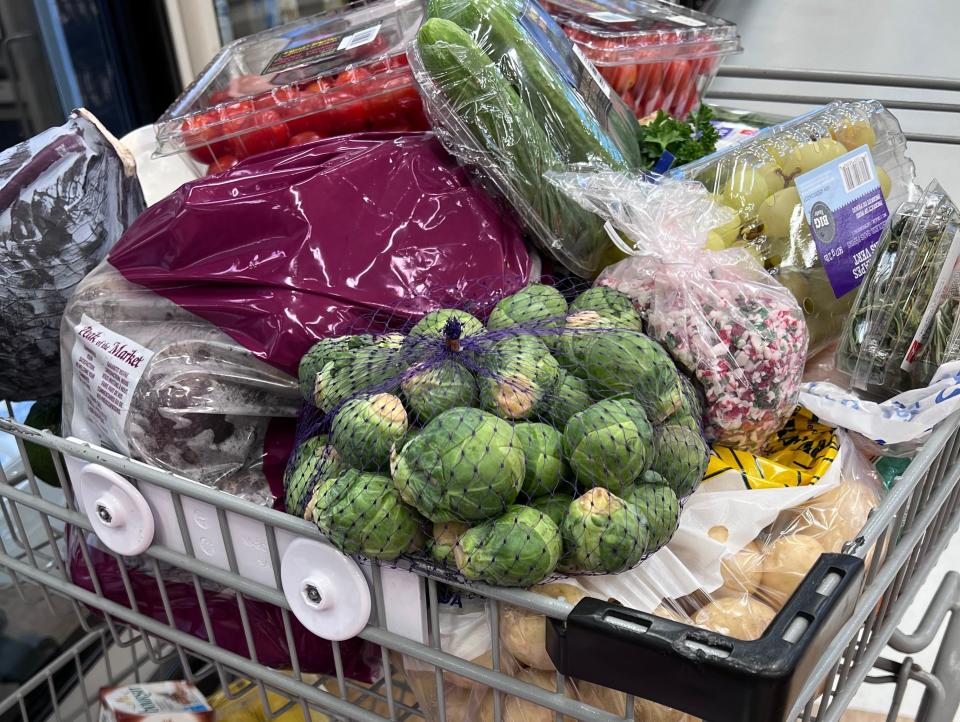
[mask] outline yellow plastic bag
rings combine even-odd
[[[815,416],[805,409],[798,408],[786,425],[769,440],[762,455],[753,454],[742,450],[721,446],[714,446],[705,477],[707,479],[732,470],[740,474],[746,487],[753,489],[798,486],[814,484],[822,477],[835,459],[839,449],[839,441],[834,429],[819,422]]]

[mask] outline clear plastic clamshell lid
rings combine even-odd
[[[568,32],[577,44],[585,48],[589,58],[598,64],[614,64],[694,57],[709,57],[739,52],[741,48],[737,26],[729,21],[659,0],[548,0],[545,4],[548,10]]]
[[[289,120],[330,113],[343,127],[365,122],[363,117],[381,109],[373,107],[378,97],[388,100],[410,88],[419,119],[422,115],[404,52],[422,21],[424,12],[423,0],[390,0],[316,15],[227,43],[154,125],[160,156],[205,146],[214,152],[193,155],[202,162],[212,162],[201,155],[215,158],[230,149],[222,142],[278,123],[288,123],[290,135],[308,130],[322,136],[368,129],[414,130],[394,121],[392,128],[338,127],[300,127]],[[342,118],[343,106],[359,101],[364,103],[351,118]]]

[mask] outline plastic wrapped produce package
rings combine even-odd
[[[429,129],[404,51],[423,19],[422,0],[399,0],[394,3],[374,3],[342,12],[317,14],[228,43],[155,123],[156,145],[161,156],[184,152],[192,163],[206,166],[206,174],[225,171],[244,158],[274,149],[343,134],[370,131],[425,131]]]
[[[379,309],[390,308],[392,322],[402,324],[448,303],[488,305],[527,283],[532,266],[517,226],[506,220],[430,134],[375,134],[339,137],[300,148],[275,151],[241,163],[229,173],[188,184],[147,210],[118,243],[106,261],[84,280],[66,311],[62,325],[62,360],[65,388],[63,433],[92,441],[260,504],[283,504],[283,472],[294,440],[295,420],[301,401],[297,376],[299,357],[320,338],[332,336],[361,321],[371,326],[381,322]],[[187,603],[177,623],[192,633],[202,628],[199,609]],[[329,657],[307,657],[303,665],[329,672]],[[156,602],[156,583],[146,579],[141,599]],[[262,628],[276,632],[278,615],[264,614]],[[224,634],[218,642],[243,646],[242,635]],[[195,600],[192,583],[176,593]],[[240,623],[225,611],[224,624]],[[392,253],[382,253],[388,238]]]
[[[587,0],[546,0],[546,8],[625,102],[640,118],[661,109],[675,116],[684,117],[699,104],[700,99],[725,57],[741,50],[736,26],[728,21],[681,7],[665,7],[660,3],[641,0],[612,0],[600,4]]]
[[[892,209],[908,198],[914,184],[914,164],[905,154],[907,142],[895,118],[876,101],[838,102],[768,129],[751,139],[704,159],[671,171],[671,176],[703,182],[718,202],[730,208],[731,219],[716,229],[710,247],[747,246],[759,254],[767,268],[794,294],[804,311],[810,337],[809,353],[814,354],[838,339],[855,296],[854,290],[863,275],[856,275],[869,259],[874,238],[853,244],[838,236],[835,240],[849,246],[844,253],[834,254],[826,268],[820,255],[832,249],[812,236],[800,199],[797,179],[852,151],[867,146],[886,205]],[[861,177],[874,180],[865,159],[850,178],[852,191]]]
[[[0,400],[33,400],[60,393],[59,318],[75,286],[105,255],[145,206],[133,159],[89,112],[81,109],[72,114],[64,125],[52,128],[0,154],[0,309]]]
[[[479,171],[513,207],[523,224],[543,249],[576,274],[591,278],[617,254],[596,218],[569,203],[542,178],[544,172],[574,164],[623,169],[640,167],[636,119],[589,62],[584,62],[567,37],[536,1],[492,3],[481,0],[433,0],[428,7],[428,18],[407,54],[433,127],[453,154]]]
[[[699,183],[666,179],[654,184],[626,173],[564,173],[547,176],[575,201],[609,221],[613,238],[632,256],[606,269],[597,280],[598,285],[616,288],[628,294],[646,322],[649,333],[662,343],[679,364],[702,384],[705,393],[704,430],[707,440],[748,450],[758,449],[787,420],[796,405],[807,346],[807,333],[800,308],[790,293],[760,267],[755,258],[743,248],[704,252],[703,245],[710,230],[722,222],[726,214]]]
[[[700,399],[693,383],[681,374],[662,347],[640,331],[641,319],[627,296],[610,288],[591,288],[569,303],[551,286],[532,284],[498,302],[486,321],[456,308],[430,313],[402,334],[357,334],[321,341],[305,355],[300,368],[316,409],[302,419],[288,477],[287,509],[314,521],[331,542],[347,553],[389,561],[404,555],[438,573],[495,585],[529,587],[558,573],[607,574],[629,569],[667,542],[677,526],[681,501],[698,487],[707,464],[708,449],[700,431]]]
[[[960,273],[956,270],[960,249],[960,211],[937,182],[933,181],[918,201],[905,203],[894,214],[890,227],[878,247],[869,272],[858,293],[837,352],[837,367],[851,376],[850,382],[854,389],[885,399],[900,391],[926,386],[941,364],[960,359],[960,327],[957,310],[960,305]]]

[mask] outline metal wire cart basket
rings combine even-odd
[[[907,683],[925,687],[919,718],[928,722],[949,722],[960,705],[960,669],[955,656],[960,644],[960,575],[951,571],[943,580],[917,631],[899,630],[902,617],[960,523],[960,414],[943,421],[842,554],[824,554],[760,639],[748,643],[591,598],[574,605],[528,592],[473,584],[461,589],[482,599],[492,639],[499,639],[500,605],[511,604],[548,617],[547,649],[558,670],[555,692],[519,680],[502,667],[497,643],[493,645],[490,669],[441,650],[438,604],[451,581],[432,578],[427,571],[356,563],[330,547],[311,523],[234,497],[96,446],[17,424],[8,405],[9,418],[0,418],[0,432],[15,437],[21,460],[0,471],[0,509],[12,542],[0,538],[0,564],[21,594],[31,585],[39,586],[48,605],[54,597],[66,598],[86,634],[0,705],[0,720],[94,720],[97,690],[101,685],[176,675],[210,691],[221,687],[226,698],[254,695],[268,720],[299,708],[307,718],[373,721],[424,719],[402,673],[399,657],[415,660],[431,671],[440,721],[461,720],[445,700],[444,675],[455,674],[493,691],[493,718],[500,722],[507,696],[520,697],[555,712],[555,719],[605,720],[634,719],[634,697],[642,697],[712,722],[770,722],[785,720],[839,721],[862,682],[889,683],[897,687],[889,719],[895,719]],[[619,716],[564,695],[566,675],[627,693]],[[281,672],[263,653],[257,612],[264,604],[276,609],[290,663]],[[34,477],[25,446],[27,441],[49,449],[61,485],[57,494]],[[179,602],[169,591],[171,568],[200,612],[202,626],[186,632],[176,621]],[[311,635],[328,640],[333,674],[314,675],[305,663],[303,640]],[[942,626],[947,625],[933,669],[884,658],[888,647],[910,655],[928,646]],[[353,682],[350,672],[359,639],[384,672],[371,683]],[[217,633],[225,597],[240,619],[231,639]],[[78,547],[88,585],[69,573],[68,536]],[[140,595],[146,577],[161,600],[160,612],[151,614]],[[111,558],[109,580],[95,557]],[[104,594],[104,585],[114,585],[121,594]],[[89,673],[98,661],[101,677]]]

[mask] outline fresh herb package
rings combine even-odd
[[[837,355],[837,367],[850,375],[852,388],[879,396],[889,396],[895,392],[925,386],[942,363],[960,358],[960,331],[957,312],[960,305],[960,212],[938,183],[933,180],[917,203],[905,203],[897,211],[875,254],[867,277],[857,295],[852,312],[846,324]]]

